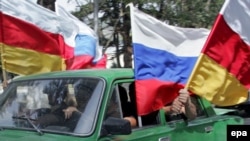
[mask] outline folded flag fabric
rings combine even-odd
[[[248,94],[248,90],[250,87],[250,79],[248,78],[250,75],[250,27],[249,25],[250,21],[250,0],[226,0],[217,17],[214,24],[210,34],[206,42],[193,72],[187,85],[188,89],[197,94],[205,98],[210,101],[216,105],[221,106],[230,106],[238,104],[243,102],[247,100]]]
[[[153,111],[158,110],[168,103],[170,103],[177,95],[179,90],[184,87],[187,81],[195,63],[209,33],[209,29],[204,29],[184,28],[168,25],[160,21],[155,18],[140,11],[131,4],[130,3],[130,8],[132,32],[132,38],[134,54],[135,83],[136,87],[137,110],[139,115],[145,115]]]
[[[73,57],[66,60],[67,68],[68,69],[75,69],[88,68],[92,68],[102,59],[106,60],[104,59],[106,58],[102,56],[102,48],[99,44],[98,39],[98,37],[94,31],[87,25],[78,19],[59,5],[56,5],[56,13],[60,16],[65,17],[63,18],[70,21],[74,24],[70,25],[75,27],[74,28],[78,29],[77,32],[78,30],[75,40],[74,53]],[[102,62],[102,66],[98,65],[98,68],[105,68],[107,64],[103,63]]]

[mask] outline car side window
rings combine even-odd
[[[197,117],[201,117],[205,116],[205,112],[203,108],[202,109],[201,101],[200,103],[199,99],[197,95],[193,95],[192,97],[191,95],[191,99],[192,103],[196,106]]]
[[[195,118],[203,117],[205,116],[205,112],[203,108],[202,109],[202,105],[200,101],[199,100],[198,96],[197,95],[193,95],[190,97],[193,104],[195,105],[196,109],[197,117]],[[166,121],[169,122],[180,120],[187,120],[187,117],[183,114],[185,113],[180,113],[182,114],[166,114]]]
[[[159,119],[158,114],[159,116],[159,111],[154,111],[156,112],[153,112],[147,115],[141,116],[138,118],[141,118],[141,125],[140,124],[139,122],[138,124],[139,126],[144,126],[153,125],[159,124]],[[136,110],[137,109],[136,105],[137,107],[136,102],[136,96],[135,83],[133,82],[129,84],[129,95],[130,101],[132,104],[135,111],[137,114]],[[136,118],[137,117],[139,116],[136,114]]]
[[[112,117],[121,118],[132,117],[136,120],[137,124],[137,126],[133,126],[133,128],[139,127],[138,117],[136,109],[137,109],[136,105],[135,96],[134,83],[119,83],[113,88],[112,93],[110,100],[107,110],[105,118]],[[142,126],[154,125],[159,123],[158,117],[159,111],[156,111],[144,116],[140,116],[142,123],[141,127]]]

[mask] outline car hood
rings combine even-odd
[[[70,136],[59,134],[44,133],[43,135],[38,135],[40,134],[34,131],[24,131],[14,130],[2,129],[0,132],[0,141],[65,141],[72,140],[72,136]],[[68,138],[71,137],[70,139]]]

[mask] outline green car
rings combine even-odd
[[[227,133],[227,125],[239,124],[243,124],[243,120],[241,117],[222,114],[217,114],[211,104],[198,96],[194,96],[193,100],[197,108],[198,117],[194,120],[190,121],[180,116],[172,119],[167,118],[163,110],[156,111],[151,118],[149,123],[145,124],[141,121],[138,127],[131,128],[130,123],[122,118],[123,116],[122,108],[132,108],[122,106],[120,99],[121,94],[118,88],[122,86],[129,94],[129,85],[134,82],[134,73],[132,69],[93,69],[89,70],[85,70],[54,72],[20,77],[13,80],[0,96],[0,141],[94,141],[107,141],[111,140],[120,141],[190,141],[197,141],[201,140],[214,141],[225,141]],[[70,106],[78,108],[73,110],[71,114],[65,115],[65,109]],[[138,116],[139,121],[145,118],[142,116]]]

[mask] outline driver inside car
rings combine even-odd
[[[37,119],[36,123],[39,128],[45,128],[48,126],[63,126],[68,125],[70,126],[69,129],[74,128],[74,127],[69,124],[66,123],[71,122],[73,115],[74,112],[78,114],[79,113],[80,114],[80,112],[79,110],[78,112],[76,99],[72,89],[73,89],[73,86],[72,85],[68,85],[64,87],[63,88],[63,89],[57,93],[50,93],[48,94],[49,102],[50,106],[51,104],[51,108],[48,113],[44,114],[40,117]],[[81,115],[78,115],[76,116],[78,117]],[[76,118],[77,121],[79,119],[77,118]]]

